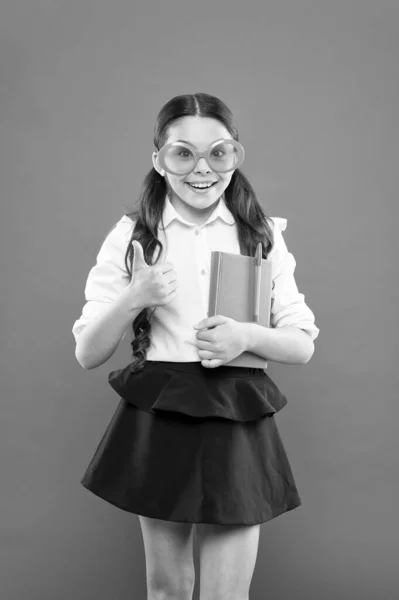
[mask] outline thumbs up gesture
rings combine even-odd
[[[167,304],[173,300],[177,293],[177,277],[174,265],[170,262],[162,262],[151,266],[146,263],[142,246],[136,239],[132,243],[134,252],[133,256],[132,273],[132,279],[128,287],[134,305],[144,308]]]

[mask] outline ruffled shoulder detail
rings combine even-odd
[[[109,230],[106,237],[118,238],[124,241],[124,242],[129,240],[136,222],[126,215],[123,215]]]
[[[98,253],[97,260],[102,260],[105,256],[107,259],[111,256],[116,257],[126,250],[129,241],[134,227],[134,223],[130,218],[125,215],[123,215],[117,222],[113,224],[104,236],[100,249]]]
[[[109,383],[119,396],[129,403],[148,412],[177,412],[192,418],[207,418],[216,417],[238,421],[251,421],[275,414],[287,404],[287,399],[267,374],[261,369],[256,369],[256,374],[246,375],[242,368],[221,366],[217,369],[206,369],[199,363],[190,363],[188,371],[178,362],[176,368],[166,367],[154,361],[147,361],[143,371],[132,373],[129,365],[122,369],[110,372],[108,378]]]
[[[273,227],[274,241],[272,250],[268,253],[268,258],[272,263],[272,274],[273,282],[278,273],[278,269],[287,254],[287,247],[282,232],[286,230],[287,226],[287,219],[282,217],[270,217],[273,221]]]
[[[134,220],[130,217],[128,215],[124,214],[120,219],[118,222],[119,223],[126,226],[131,227],[136,223],[136,220]]]
[[[287,218],[277,217],[269,217],[271,218],[273,222],[274,228],[275,229],[279,230],[281,232],[285,231],[287,226]]]

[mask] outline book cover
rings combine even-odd
[[[212,251],[211,256],[210,281],[208,311],[208,317],[220,314],[241,322],[254,322],[256,279],[256,257],[242,256],[244,255],[218,251]],[[271,294],[272,286],[272,262],[266,259],[261,259],[259,297],[259,317],[258,324],[266,327],[270,327]],[[267,360],[251,352],[245,352],[225,365],[229,366],[266,368]]]

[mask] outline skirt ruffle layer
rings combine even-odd
[[[204,368],[200,362],[179,363],[147,361],[144,370],[139,372],[131,372],[130,365],[110,373],[108,379],[111,386],[123,399],[141,409],[156,414],[162,411],[182,413],[190,417],[200,418],[215,417],[246,422],[273,415],[281,410],[287,403],[287,399],[268,375],[262,369],[222,366],[214,369]]]

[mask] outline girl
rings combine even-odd
[[[109,503],[139,516],[145,550],[148,598],[191,599],[195,580],[192,548],[194,523],[199,542],[201,599],[247,600],[257,554],[260,525],[302,504],[274,416],[288,401],[263,369],[225,366],[246,349],[278,363],[304,364],[311,358],[319,329],[294,280],[295,259],[286,246],[282,233],[286,229],[287,219],[266,217],[246,176],[238,169],[245,157],[231,111],[216,97],[201,93],[174,97],[161,109],[155,125],[153,167],[146,177],[135,209],[122,217],[108,234],[89,273],[85,289],[86,303],[72,330],[76,340],[76,358],[85,370],[95,368],[109,359],[128,330],[132,328],[132,355],[129,365],[109,374],[109,382],[121,400],[81,481],[83,486]],[[263,257],[272,260],[273,292],[270,329],[254,323],[240,323],[222,315],[206,318],[209,287],[210,254],[214,249],[254,256],[259,240],[263,246]]]

